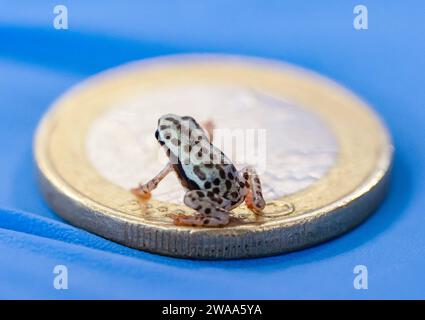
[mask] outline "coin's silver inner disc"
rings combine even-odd
[[[115,105],[94,121],[88,133],[86,148],[89,159],[94,167],[103,177],[124,188],[129,189],[141,182],[146,182],[159,172],[166,164],[167,158],[154,137],[158,118],[165,114],[190,115],[200,122],[212,120],[216,127],[215,136],[235,134],[234,145],[213,143],[218,147],[233,161],[238,169],[250,164],[257,169],[262,181],[266,201],[299,191],[322,177],[334,165],[338,151],[338,144],[334,135],[319,116],[300,106],[267,93],[230,85],[193,84],[168,87],[157,90],[142,91],[137,95]],[[179,183],[175,175],[168,175],[154,192],[154,197],[159,200],[181,203],[185,191]],[[252,138],[257,142],[253,145],[247,142]]]

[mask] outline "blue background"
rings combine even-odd
[[[425,152],[423,134],[425,110],[425,62],[425,1],[419,1],[161,1],[60,1],[0,1],[0,297],[7,298],[260,298],[425,298],[425,196],[424,191]],[[386,122],[392,134],[396,149],[392,185],[389,195],[376,214],[355,230],[331,242],[295,253],[260,259],[209,262],[174,259],[129,249],[70,226],[47,208],[36,186],[32,153],[33,133],[40,118],[54,99],[73,85],[95,73],[131,60],[185,52],[236,53],[284,60],[315,70],[343,84],[371,103]],[[69,15],[69,30],[55,30],[52,25],[53,7],[58,4],[66,4]],[[366,4],[369,12],[369,29],[358,31],[353,28],[353,7],[358,4]],[[53,289],[53,267],[58,264],[67,265],[69,272],[69,290]],[[369,290],[353,289],[353,267],[359,264],[367,265],[369,273]]]

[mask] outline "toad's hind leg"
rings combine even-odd
[[[249,190],[247,196],[246,194],[245,200],[247,207],[253,211],[257,214],[261,214],[261,211],[265,208],[266,204],[262,194],[262,190],[261,183],[257,174],[254,168],[250,167],[246,167],[241,171],[243,179],[245,180],[245,185],[247,185]]]
[[[214,139],[213,132],[215,128],[215,125],[213,121],[211,120],[207,120],[209,121],[206,121],[202,124],[206,131],[208,135],[210,143],[211,142],[213,142],[213,137]]]
[[[176,215],[173,222],[177,225],[213,227],[219,227],[227,225],[229,222],[229,216],[230,212],[226,210],[231,205],[230,201],[207,190],[195,190],[187,192],[184,198],[184,203],[191,208],[197,211],[199,213],[193,216],[187,215]]]

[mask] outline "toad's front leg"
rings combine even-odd
[[[229,222],[229,216],[230,212],[226,209],[231,207],[230,201],[208,190],[194,190],[187,192],[184,198],[184,203],[191,208],[199,212],[195,215],[188,215],[182,214],[174,215],[174,222],[176,225],[189,226],[219,227],[226,226]]]
[[[141,184],[137,187],[130,190],[134,195],[143,200],[148,200],[151,196],[151,191],[152,191],[157,187],[161,180],[163,180],[173,169],[172,163],[168,163],[156,176],[147,182],[143,184]]]

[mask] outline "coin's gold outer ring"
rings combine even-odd
[[[101,74],[82,83],[58,100],[44,118],[37,131],[34,148],[40,186],[45,198],[53,210],[75,225],[104,237],[131,247],[170,256],[205,259],[226,259],[265,256],[304,248],[338,236],[356,226],[372,213],[384,197],[388,186],[393,149],[385,127],[363,101],[328,79],[296,67],[260,59],[226,56],[195,55],[151,59],[150,61],[134,63]],[[136,201],[130,193],[101,177],[91,165],[84,151],[84,142],[89,127],[96,117],[124,97],[130,96],[142,87],[146,89],[181,83],[201,82],[226,82],[267,90],[305,106],[322,117],[338,139],[340,150],[336,164],[325,177],[305,189],[269,203],[264,218],[250,217],[248,224],[234,224],[221,228],[198,228],[174,226],[164,211],[188,210],[184,206],[152,200],[147,204],[142,205]],[[244,215],[251,214],[245,207],[235,209],[235,214]]]

